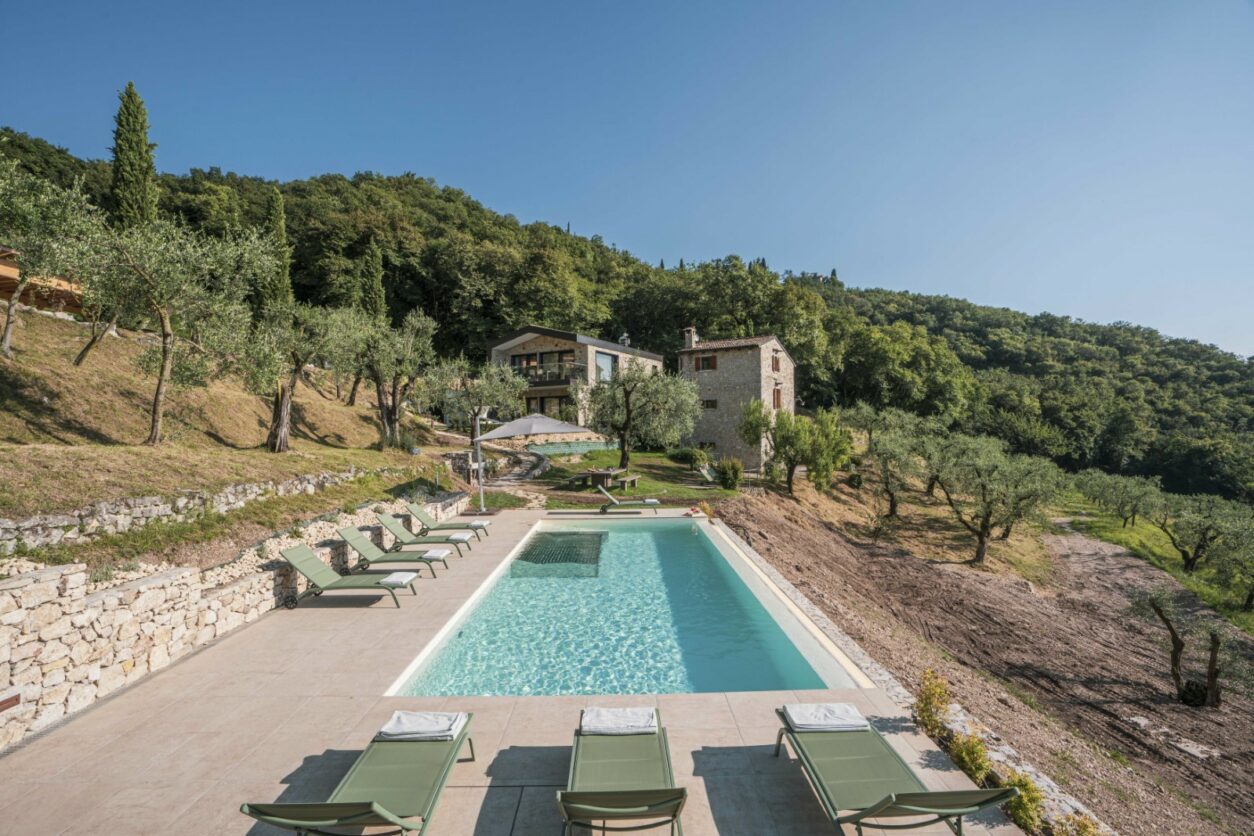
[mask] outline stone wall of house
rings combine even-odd
[[[86,540],[99,536],[140,528],[155,520],[182,521],[200,516],[208,512],[223,513],[272,495],[285,496],[303,493],[312,494],[327,487],[356,479],[367,472],[351,466],[347,471],[302,475],[287,480],[233,485],[217,492],[185,491],[173,496],[134,497],[98,502],[70,512],[35,516],[20,520],[0,519],[0,555],[13,553],[20,545],[28,549]]]
[[[328,515],[266,540],[240,553],[233,561],[203,571],[189,566],[162,572],[119,586],[88,594],[88,570],[84,563],[50,567],[0,580],[0,751],[166,666],[228,632],[253,621],[280,604],[286,595],[303,591],[305,584],[280,557],[281,550],[300,543],[308,544],[328,564],[339,569],[352,561],[335,530],[350,525],[365,527],[381,546],[390,546],[391,537],[376,524],[378,511],[406,516],[402,500],[368,504],[351,513]],[[425,501],[426,509],[439,520],[464,510],[469,498],[460,492]]]

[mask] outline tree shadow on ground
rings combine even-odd
[[[43,389],[9,365],[0,363],[0,411],[11,413],[24,422],[32,432],[59,443],[70,444],[85,441],[100,444],[122,444],[122,441],[67,416],[61,407],[62,397],[58,392]],[[0,440],[13,443],[29,443],[30,438],[1,438]]]

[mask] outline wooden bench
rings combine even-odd
[[[618,477],[615,482],[619,489],[625,491],[629,485],[634,490],[637,486],[640,477],[637,475]]]

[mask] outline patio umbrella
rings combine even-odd
[[[536,435],[587,433],[592,431],[585,428],[544,415],[534,413],[506,423],[483,435],[476,435],[475,447],[479,486],[480,512],[485,511],[483,479],[484,473],[482,452],[480,445],[481,441]],[[476,430],[479,416],[475,415]]]

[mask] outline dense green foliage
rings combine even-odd
[[[1064,467],[1160,477],[1165,489],[1254,500],[1254,370],[1248,360],[1190,340],[1172,339],[1130,324],[1096,325],[1048,314],[1034,316],[943,297],[847,288],[832,274],[777,274],[762,261],[732,257],[666,269],[645,264],[623,249],[543,223],[521,224],[513,217],[492,212],[460,191],[411,174],[390,177],[365,172],[351,177],[329,175],[281,184],[296,298],[317,304],[354,305],[375,304],[381,254],[383,295],[394,324],[416,307],[439,324],[433,340],[437,354],[482,357],[493,337],[527,323],[574,329],[613,340],[626,331],[635,345],[671,356],[680,345],[682,327],[694,323],[704,338],[774,332],[797,362],[799,396],[809,408],[866,403],[935,417],[966,433],[999,437],[1015,452],[1048,456]],[[211,169],[159,176],[161,209],[214,236],[242,226],[266,226],[275,183]],[[99,205],[108,197],[108,164],[84,161],[39,140],[6,129],[4,149],[30,171],[64,185],[81,176],[88,195]]]

